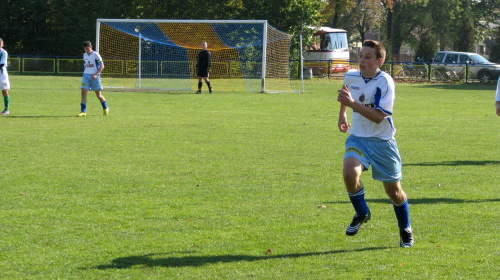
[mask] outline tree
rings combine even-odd
[[[420,33],[419,38],[419,42],[415,55],[416,58],[420,58],[424,60],[426,62],[430,62],[433,58],[436,52],[437,41],[435,37],[432,33],[430,29],[425,29],[421,32]]]
[[[327,4],[323,10],[322,13],[325,19],[325,21],[329,26],[334,28],[338,28],[341,24],[340,20],[343,15],[347,14],[349,10],[355,6],[357,0],[329,0]]]
[[[460,26],[457,38],[457,40],[454,45],[455,45],[455,50],[457,51],[470,52],[474,51],[474,41],[475,43],[474,29],[473,24],[471,20],[465,17],[462,21],[462,25]]]
[[[493,43],[491,47],[490,52],[489,60],[493,62],[500,63],[500,26],[499,26],[494,29],[493,38]]]

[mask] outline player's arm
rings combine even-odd
[[[341,103],[339,113],[338,125],[340,132],[344,133],[348,131],[350,127],[350,125],[347,120],[347,105],[346,107],[343,103],[342,105]],[[344,87],[345,88],[346,88],[345,84]]]
[[[7,55],[3,55],[3,54],[4,53],[0,54],[0,68],[6,67],[5,66],[7,63]]]
[[[101,62],[99,66],[99,67],[96,72],[93,76],[92,78],[93,80],[98,79],[96,78],[100,75],[104,68],[104,64]]]
[[[96,73],[96,75],[97,75],[101,74],[104,68],[104,63],[101,63]]]
[[[374,108],[365,106],[355,101],[352,97],[346,85],[339,91],[338,100],[341,104],[351,108],[358,113],[362,115],[368,119],[376,123],[381,123],[385,119],[387,115],[379,109]]]

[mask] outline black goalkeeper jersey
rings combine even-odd
[[[205,67],[211,67],[211,53],[207,50],[203,50],[199,52],[197,59],[197,64],[196,66],[200,68]]]

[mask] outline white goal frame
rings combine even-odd
[[[268,40],[267,36],[267,32],[268,20],[173,20],[151,19],[106,19],[98,18],[96,21],[96,35],[95,48],[96,52],[99,52],[99,48],[100,28],[101,23],[112,22],[118,22],[141,23],[211,23],[209,24],[218,23],[228,23],[259,24],[263,24],[263,42],[262,49],[261,92],[266,92],[266,69],[267,47]],[[141,42],[140,31],[139,34],[139,52],[141,51]],[[140,65],[141,63],[141,57],[140,53],[139,54],[138,59],[139,69],[141,69]],[[139,72],[139,78],[138,85],[140,89],[142,83],[140,82],[141,76]]]

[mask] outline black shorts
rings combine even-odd
[[[197,76],[200,77],[208,77],[209,75],[208,71],[208,67],[199,67],[197,72]]]

